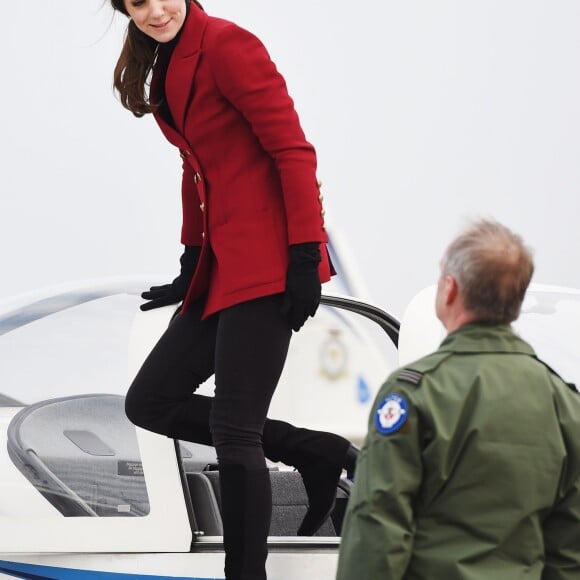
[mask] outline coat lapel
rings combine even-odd
[[[171,57],[167,71],[165,89],[167,101],[177,130],[183,134],[187,109],[190,99],[194,77],[201,54],[201,46],[208,19],[207,15],[193,3],[191,3],[188,16],[184,24],[184,28]]]

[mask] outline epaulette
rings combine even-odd
[[[534,354],[534,358],[543,365],[555,376],[561,381],[570,389],[577,394],[580,394],[578,389],[574,383],[568,382],[563,379],[563,377],[544,361]]]
[[[423,376],[422,372],[408,368],[403,368],[405,369],[400,370],[395,379],[402,381],[410,383],[415,385],[419,385]]]

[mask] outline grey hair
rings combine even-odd
[[[442,275],[450,275],[456,279],[465,308],[479,321],[508,324],[518,318],[524,297],[534,271],[533,254],[532,250],[524,244],[522,238],[500,223],[492,220],[481,219],[475,222],[452,241],[445,252],[441,262]]]

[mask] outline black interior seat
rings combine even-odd
[[[271,524],[269,536],[295,536],[308,507],[308,500],[301,476],[297,471],[281,470],[270,470],[273,503]],[[219,485],[219,473],[215,470],[187,475],[195,515],[201,530],[206,535],[223,535],[223,528],[220,512],[221,504]],[[342,479],[337,490],[337,502],[331,517],[325,522],[316,535],[321,536],[335,536],[339,535],[346,505],[350,490],[350,482]]]

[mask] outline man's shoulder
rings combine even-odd
[[[548,371],[553,381],[557,384],[562,387],[566,387],[572,391],[577,395],[580,395],[577,388],[575,384],[567,381],[551,366],[542,359],[536,356],[535,355],[535,360],[545,367]]]
[[[421,384],[423,377],[436,371],[442,363],[451,357],[453,353],[448,351],[436,351],[400,368],[391,375],[393,379],[418,386]]]

